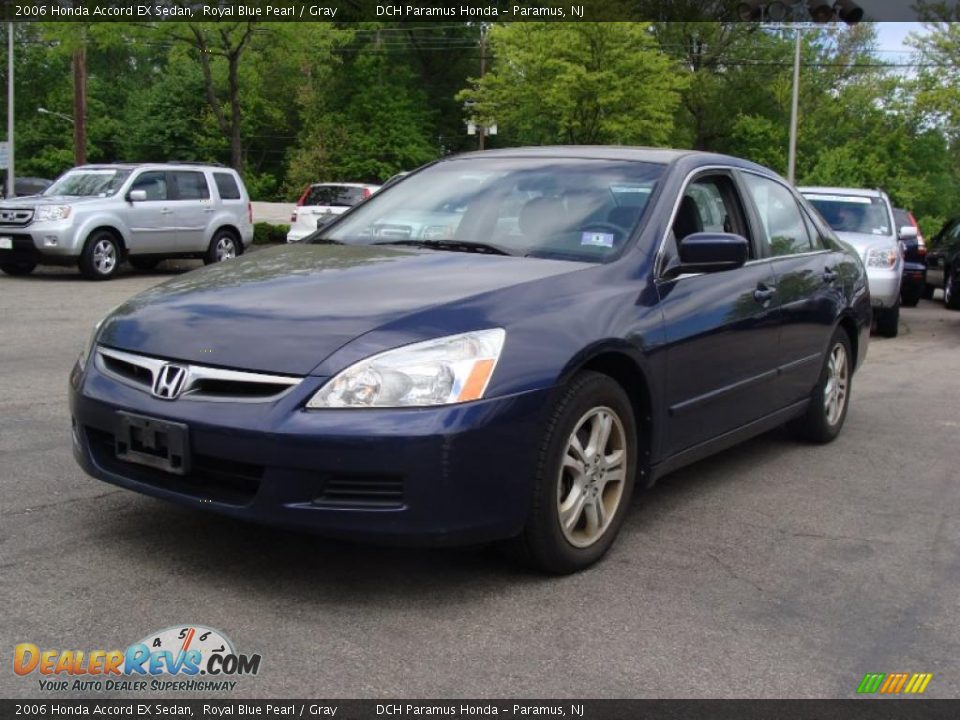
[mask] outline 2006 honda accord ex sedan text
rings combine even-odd
[[[70,375],[75,457],[91,476],[154,496],[236,517],[352,538],[398,542],[478,542],[508,539],[533,566],[558,574],[586,567],[604,555],[622,525],[634,487],[789,420],[811,442],[831,441],[845,422],[853,375],[867,352],[871,311],[864,266],[790,185],[763,167],[727,156],[657,149],[546,147],[482,152],[439,161],[402,178],[297,244],[269,249],[177,277],[129,299],[101,322]]]

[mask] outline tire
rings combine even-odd
[[[849,405],[853,367],[853,358],[850,339],[846,331],[838,327],[832,336],[824,362],[819,380],[810,397],[810,404],[805,414],[794,423],[794,429],[801,438],[814,443],[828,443],[836,438],[843,426]]]
[[[232,232],[228,230],[218,230],[212,238],[207,251],[203,259],[204,263],[208,265],[220,262],[237,257],[242,254],[243,250],[242,245],[236,235]]]
[[[921,295],[922,299],[931,300],[933,297],[935,289],[934,286],[928,283],[925,283],[922,290]]]
[[[945,275],[943,295],[944,297],[944,304],[947,309],[954,310],[960,310],[960,287],[958,287],[957,278],[951,273]]]
[[[621,386],[608,376],[593,372],[583,372],[572,380],[552,410],[540,448],[529,516],[522,535],[516,539],[515,546],[524,562],[541,571],[554,574],[568,574],[585,568],[598,561],[612,545],[627,513],[635,481],[637,454],[636,422],[630,400]],[[606,427],[606,439],[600,454],[591,449],[590,437],[602,437]],[[566,529],[560,525],[567,520]]]
[[[883,337],[892,338],[897,337],[899,330],[899,324],[900,306],[899,303],[891,308],[882,308],[877,311],[877,333]]]
[[[11,276],[23,276],[32,273],[38,263],[33,260],[7,260],[0,263],[0,271]]]
[[[913,307],[917,306],[921,297],[922,291],[923,290],[915,289],[906,290],[906,289],[901,292],[900,307]]]
[[[93,231],[86,241],[79,263],[80,270],[84,277],[93,280],[106,280],[115,277],[119,271],[122,257],[119,244],[113,233],[105,230]]]
[[[135,269],[139,271],[150,271],[155,269],[162,260],[159,258],[133,257],[129,257],[128,260],[129,264]]]

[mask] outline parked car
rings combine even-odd
[[[208,264],[239,256],[253,238],[250,200],[238,172],[226,167],[183,163],[179,164],[125,164],[81,166],[65,173],[39,196],[0,202],[0,270],[10,275],[30,274],[38,264],[78,265],[84,276],[98,281],[114,277],[125,258],[135,269],[149,270],[168,257],[201,257]]]
[[[368,198],[381,187],[376,185],[353,183],[316,183],[305,188],[291,217],[291,226],[287,236],[287,242],[297,242],[326,224],[355,205]]]
[[[15,191],[14,196],[21,197],[40,194],[53,183],[48,179],[32,177],[16,177],[14,184]],[[6,197],[6,182],[0,183],[0,198]]]
[[[943,289],[943,296],[945,307],[954,310],[960,309],[960,218],[953,218],[947,222],[931,240],[926,256],[926,264],[927,270],[924,297],[930,299],[936,289]]]
[[[624,520],[636,482],[646,487],[667,473],[788,421],[806,439],[827,443],[841,431],[850,401],[851,379],[867,353],[871,312],[865,266],[788,183],[764,167],[732,157],[689,151],[592,147],[545,147],[489,151],[443,159],[355,207],[302,244],[286,245],[173,279],[129,300],[99,324],[72,371],[70,399],[76,459],[89,474],[110,483],[203,510],[344,537],[396,542],[477,542],[508,539],[522,556],[544,571],[563,573],[587,567],[606,553]],[[444,237],[375,240],[370,228],[415,215],[444,214],[443,208],[464,208]]]
[[[828,187],[803,187],[799,190],[813,205],[842,241],[851,244],[861,256],[867,269],[870,293],[879,334],[888,337],[896,337],[898,333],[901,289],[904,262],[889,197],[881,190]]]
[[[901,289],[901,306],[910,307],[916,306],[924,292],[926,285],[926,245],[918,224],[912,213],[904,209],[893,208],[894,219],[900,241],[902,254],[904,258]]]

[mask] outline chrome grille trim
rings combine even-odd
[[[153,388],[161,369],[172,362],[186,369],[186,377],[176,400],[258,403],[271,402],[281,398],[301,383],[303,378],[223,369],[165,360],[99,346],[96,349],[95,363],[98,370],[112,379],[156,397]],[[204,383],[229,383],[261,389],[275,386],[276,392],[254,395],[232,394],[228,392],[218,393],[203,390]],[[136,377],[123,374],[110,366],[111,359],[134,367]]]
[[[34,214],[34,210],[29,208],[5,208],[0,210],[0,225],[7,225],[23,227],[27,225],[32,221]]]

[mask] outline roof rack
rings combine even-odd
[[[189,161],[169,160],[162,163],[156,163],[159,164],[182,165],[195,166],[227,167],[224,164],[217,162]]]

